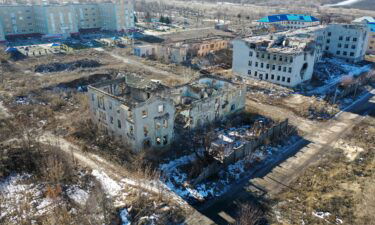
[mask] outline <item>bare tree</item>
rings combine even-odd
[[[264,211],[260,208],[257,206],[253,204],[244,204],[240,206],[240,209],[238,217],[236,221],[236,225],[254,225],[258,224],[263,217],[264,213]]]

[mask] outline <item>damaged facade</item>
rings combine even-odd
[[[271,82],[285,86],[292,87],[311,79],[315,63],[320,61],[324,53],[353,62],[358,62],[363,60],[366,52],[368,35],[367,28],[361,25],[335,24],[331,24],[327,26],[315,26],[302,29],[243,39],[233,41],[233,71],[244,77],[250,77]]]
[[[233,71],[243,76],[248,76],[259,79],[286,86],[293,87],[301,83],[311,79],[315,62],[321,58],[321,46],[315,39],[315,35],[300,35],[296,34],[290,35],[286,33],[279,33],[265,36],[255,37],[233,41]]]
[[[167,148],[172,142],[175,137],[176,127],[187,129],[194,129],[202,127],[212,122],[224,119],[228,116],[244,109],[245,105],[245,90],[243,86],[224,80],[208,76],[202,77],[188,84],[173,88],[169,88],[163,85],[158,82],[146,80],[134,75],[126,75],[125,77],[111,81],[107,81],[87,87],[90,100],[90,110],[93,121],[97,124],[100,129],[105,131],[110,135],[116,138],[136,151],[149,148]]]
[[[229,40],[219,37],[210,37],[208,38],[198,39],[194,39],[177,42],[167,42],[160,44],[155,44],[139,45],[135,46],[133,52],[135,56],[142,57],[152,57],[156,59],[163,60],[168,63],[175,63],[177,64],[182,63],[195,57],[204,57],[210,53],[219,51],[225,49],[229,49]]]
[[[91,116],[94,122],[98,124],[99,128],[128,145],[133,149],[141,149],[151,147],[164,147],[170,144],[173,138],[173,127],[175,112],[173,101],[169,96],[167,87],[155,82],[142,80],[140,77],[128,75],[128,76],[116,80],[103,82],[97,85],[89,86],[88,90],[90,101]]]
[[[177,113],[176,122],[184,128],[193,129],[200,128],[210,123],[224,119],[228,116],[243,110],[245,107],[245,102],[246,90],[241,86],[225,80],[207,76],[199,79],[189,84],[177,88],[172,92],[176,106]]]

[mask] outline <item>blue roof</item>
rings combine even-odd
[[[368,23],[368,25],[370,28],[371,32],[375,32],[375,23]]]
[[[272,15],[259,19],[258,22],[269,22],[267,23],[286,21],[295,21],[312,22],[316,22],[320,20],[318,18],[309,15],[299,14],[279,14],[275,15]]]

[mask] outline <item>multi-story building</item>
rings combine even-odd
[[[369,23],[368,26],[370,27],[370,31],[368,45],[368,53],[374,55],[375,53],[375,23]]]
[[[139,77],[131,75],[128,75],[120,79],[100,83],[89,87],[89,92],[91,115],[93,121],[98,125],[101,130],[107,131],[110,135],[127,144],[133,149],[137,150],[141,150],[152,146],[157,147],[164,147],[170,144],[174,134],[173,126],[175,111],[173,100],[167,95],[168,91],[167,87],[155,82],[145,80]]]
[[[29,6],[15,5],[5,5],[0,7],[0,23],[2,23],[2,30],[0,33],[3,33],[5,37],[11,38],[27,34],[33,35],[33,34],[37,33],[33,8]]]
[[[233,71],[244,77],[251,77],[286,86],[293,87],[301,83],[311,79],[315,63],[321,60],[325,53],[338,57],[351,62],[363,61],[366,52],[368,36],[368,30],[366,26],[362,25],[334,24],[326,26],[321,25],[292,31],[276,33],[269,35],[253,37],[240,40],[233,41]]]
[[[37,25],[37,29],[39,33],[44,34],[44,37],[67,38],[72,34],[78,34],[78,25],[74,8],[76,6],[70,5],[39,5],[33,7]]]
[[[315,26],[320,24],[320,20],[315,17],[310,15],[298,14],[276,14],[278,15],[273,15],[267,16],[256,21],[256,24],[265,26],[274,25],[278,25],[284,27],[288,29],[297,29],[305,27]]]
[[[353,21],[353,23],[360,24],[366,24],[369,28],[369,34],[368,43],[367,54],[372,55],[374,55],[375,53],[375,19],[372,17],[362,17]]]
[[[358,62],[364,60],[364,59],[368,44],[369,33],[369,29],[366,25],[360,24],[329,24],[325,32],[325,42],[323,47],[324,51],[333,55],[339,58],[344,59],[349,62]]]
[[[5,36],[2,22],[0,19],[0,43],[4,42],[5,40]]]
[[[315,62],[319,60],[322,54],[320,44],[316,41],[317,37],[316,33],[320,33],[321,29],[315,29],[308,35],[308,31],[304,31],[305,35],[301,36],[297,33],[281,33],[268,35],[264,36],[252,37],[240,40],[233,41],[233,71],[238,74],[245,77],[251,77],[286,86],[293,87],[301,83],[311,79]]]
[[[93,3],[87,3],[85,4],[75,4],[74,7],[77,22],[78,22],[79,31],[82,32],[93,31],[98,30],[102,27],[101,20],[102,15],[100,14],[98,5]]]
[[[52,4],[26,5],[0,5],[0,23],[2,24],[0,34],[0,42],[13,37],[24,36],[33,36],[56,37],[65,38],[80,32],[95,31],[100,29],[114,31],[125,31],[134,28],[134,4],[133,0],[120,0],[113,3],[109,2],[99,3],[86,3]],[[1,36],[2,32],[4,37]]]
[[[227,118],[227,117],[244,109],[245,105],[245,97],[246,93],[244,87],[222,79],[209,76],[202,77],[186,85],[174,88],[169,88],[156,81],[147,80],[134,75],[126,75],[125,77],[115,80],[102,82],[88,87],[88,93],[90,104],[90,110],[92,119],[98,126],[102,130],[121,141],[135,151],[150,148],[166,148],[173,142],[177,131],[194,129],[198,129],[210,123]]]
[[[135,24],[134,23],[134,2],[131,0],[123,0],[112,4],[114,3],[108,3],[104,2],[99,4],[99,10],[101,17],[101,21],[102,29],[107,30],[112,30],[123,31],[134,28]]]

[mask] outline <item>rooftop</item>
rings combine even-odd
[[[375,32],[375,22],[373,23],[369,23],[368,25],[370,28],[371,32]]]
[[[358,23],[364,22],[369,23],[375,23],[375,19],[373,17],[365,16],[366,17],[361,17],[354,20],[353,22]]]
[[[264,22],[268,23],[286,21],[292,21],[311,22],[317,22],[320,20],[315,17],[310,15],[298,14],[278,14],[276,15],[272,15],[264,17],[258,20],[258,22]]]

